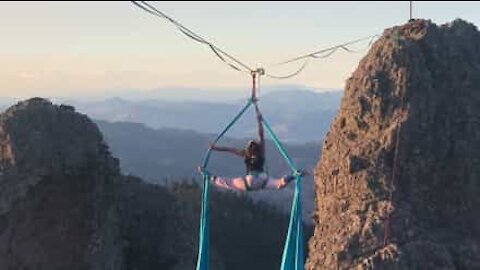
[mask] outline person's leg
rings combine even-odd
[[[212,177],[211,181],[213,184],[215,186],[226,189],[240,191],[246,191],[247,189],[245,185],[245,180],[241,177],[234,178],[216,177]]]
[[[295,177],[291,175],[285,175],[284,177],[276,179],[272,178],[268,178],[268,179],[264,187],[264,189],[281,189],[287,186]]]
[[[268,177],[268,174],[267,177],[268,179],[264,187],[264,189],[281,189],[285,187],[297,177],[293,174],[289,174],[282,177],[283,178],[273,179]],[[310,172],[305,170],[301,170],[303,171],[299,171],[299,176],[306,176],[310,175]]]

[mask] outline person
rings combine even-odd
[[[245,149],[241,149],[229,147],[219,146],[213,144],[209,146],[213,151],[226,152],[233,154],[244,159],[246,170],[246,176],[231,178],[215,176],[211,176],[210,180],[213,185],[221,188],[240,191],[246,191],[266,189],[281,189],[287,186],[295,177],[292,173],[279,178],[270,178],[268,174],[265,170],[265,146],[264,131],[262,121],[262,116],[255,103],[255,106],[257,115],[258,133],[258,140],[249,140]],[[202,168],[198,167],[199,171],[202,172]],[[299,172],[304,174],[306,172]]]

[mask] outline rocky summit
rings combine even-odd
[[[324,142],[322,156],[315,173],[316,195],[316,226],[314,236],[310,239],[307,269],[480,269],[480,119],[480,33],[475,26],[461,20],[440,26],[425,20],[414,20],[404,25],[385,30],[383,34],[374,44],[347,82],[341,107]]]
[[[43,99],[35,98],[17,104],[0,115],[0,269],[10,270],[25,269],[79,269],[112,270],[121,269],[121,242],[116,203],[115,186],[119,178],[118,162],[112,158],[96,126],[86,116],[76,113],[71,106],[55,106]]]

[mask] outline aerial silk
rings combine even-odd
[[[295,188],[291,210],[289,224],[280,267],[281,270],[300,270],[304,268],[303,230],[301,192],[301,180],[303,175],[295,166],[284,147],[266,120],[262,116],[262,123],[269,136],[287,163],[295,177]],[[207,168],[212,151],[211,147],[206,153],[203,159],[202,166],[203,183],[202,196],[202,201],[199,234],[199,244],[196,270],[209,270],[209,203],[209,181],[210,175]],[[215,139],[212,144],[216,144],[228,131],[238,121],[251,105],[255,103],[256,98],[253,94],[248,102]]]

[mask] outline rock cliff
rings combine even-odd
[[[480,159],[480,32],[472,24],[459,20],[446,25],[438,26],[426,20],[414,20],[404,25],[387,29],[362,60],[353,75],[348,79],[340,109],[325,140],[321,159],[317,166],[315,175],[317,206],[315,232],[309,243],[309,256],[305,269],[480,269]]]
[[[120,175],[117,161],[111,157],[98,129],[87,117],[74,112],[73,106],[55,106],[43,99],[35,98],[17,104],[0,115],[0,269],[10,270],[25,269],[44,269],[55,270],[74,269],[116,270],[121,269],[122,257],[119,220],[118,219],[115,187]]]

